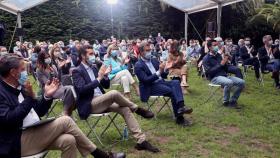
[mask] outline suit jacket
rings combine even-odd
[[[104,79],[99,82],[98,80],[91,81],[90,77],[86,69],[83,64],[80,64],[77,68],[73,70],[72,75],[73,79],[73,83],[77,94],[77,108],[81,119],[87,119],[89,115],[90,115],[92,110],[91,107],[91,102],[94,96],[94,89],[98,87],[99,87],[103,94],[105,93],[103,87],[107,89],[108,88],[110,87],[110,81],[108,78]],[[96,78],[98,77],[98,72],[97,68],[93,66],[92,69]]]
[[[155,74],[152,74],[148,67],[142,59],[139,59],[137,63],[135,65],[135,73],[137,76],[140,83],[139,84],[141,101],[146,102],[147,102],[151,94],[151,85],[156,84],[160,84],[154,82],[160,78]],[[151,61],[156,71],[158,71],[160,63],[159,62],[157,59],[152,59]],[[165,72],[161,74],[161,76],[163,79],[167,78],[168,72]]]
[[[265,47],[262,47],[258,49],[258,53],[259,59],[261,63],[262,66],[266,66],[264,65],[268,64],[269,59],[270,59],[268,55],[267,51]],[[280,52],[278,47],[273,46],[272,49],[273,55],[275,59],[280,59]]]
[[[239,51],[239,55],[243,61],[249,58],[250,58],[250,54],[249,54],[247,49],[244,45],[243,47],[241,47]],[[257,55],[257,52],[253,50],[252,55],[255,56]]]
[[[24,97],[24,101],[21,103],[18,102],[18,96],[21,91],[17,89],[10,86],[6,83],[0,79],[0,126],[1,124],[0,133],[0,158],[21,158],[21,138],[23,121],[32,108],[33,108],[40,117],[44,116],[48,111],[52,103],[52,100],[46,100],[42,96],[42,100],[38,101],[32,98],[25,95],[23,90],[22,93]]]

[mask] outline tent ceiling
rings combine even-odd
[[[18,12],[22,12],[26,10],[41,4],[49,0],[0,0],[0,9],[4,10],[13,14],[17,14]]]
[[[190,14],[206,10],[213,9],[218,7],[218,4],[220,4],[223,6],[229,5],[235,3],[243,1],[244,0],[160,0],[163,2],[173,7],[189,14]]]

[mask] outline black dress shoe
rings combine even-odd
[[[138,108],[135,112],[137,114],[143,117],[144,118],[150,119],[154,117],[154,114],[152,112],[142,108]]]
[[[177,112],[179,115],[187,114],[191,114],[193,111],[193,109],[188,107],[181,107],[183,108],[179,108]]]
[[[241,109],[240,105],[239,107],[236,101],[233,101],[229,102],[229,103],[228,107],[237,109]]]
[[[229,107],[229,101],[224,101],[223,104],[223,106],[227,107],[228,105]]]
[[[155,153],[160,152],[160,150],[154,146],[153,146],[147,141],[145,141],[140,144],[137,143],[135,147],[137,150],[145,150]]]
[[[126,157],[125,153],[111,153],[110,151],[109,156],[109,158],[125,158]]]
[[[176,123],[179,125],[184,126],[182,127],[187,127],[191,126],[191,122],[187,120],[182,116],[180,116],[176,118]]]

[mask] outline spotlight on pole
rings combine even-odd
[[[107,3],[111,5],[113,5],[117,4],[118,0],[107,0]]]

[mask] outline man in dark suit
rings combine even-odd
[[[261,63],[261,68],[263,72],[266,70],[271,71],[272,73],[272,78],[273,78],[275,82],[276,88],[280,89],[279,77],[280,65],[280,51],[278,46],[274,46],[272,45],[273,43],[272,37],[269,35],[267,35],[263,37],[263,40],[264,46],[259,49],[258,52],[259,59]]]
[[[90,154],[97,158],[108,158],[109,155],[101,150],[97,149],[95,145],[86,137],[70,117],[64,116],[58,118],[50,122],[32,127],[28,127],[40,121],[40,117],[44,116],[48,111],[52,103],[52,99],[49,98],[55,93],[59,86],[59,81],[54,78],[51,84],[49,81],[44,88],[44,95],[40,101],[36,100],[34,92],[28,78],[23,58],[13,55],[7,55],[0,58],[0,73],[1,77],[0,82],[0,122],[1,126],[0,131],[0,158],[19,158],[22,156],[26,156],[36,154],[45,150],[62,150],[61,158],[76,158],[79,150],[84,157]],[[120,154],[111,154],[111,157],[116,158],[123,158],[124,154],[118,153]]]
[[[83,46],[79,51],[79,58],[82,59],[80,66],[72,72],[73,78],[74,86],[78,95],[77,106],[79,114],[82,119],[87,119],[91,113],[98,114],[108,112],[115,112],[120,114],[125,120],[127,125],[133,136],[137,141],[136,149],[141,150],[145,150],[153,152],[159,152],[159,149],[151,145],[146,139],[146,135],[142,132],[138,123],[133,114],[133,112],[145,118],[150,118],[155,117],[153,113],[144,109],[140,108],[135,104],[127,99],[119,92],[115,90],[110,91],[106,93],[103,88],[110,88],[110,81],[107,75],[111,72],[111,67],[101,66],[99,72],[93,64],[95,64],[95,57],[93,49],[91,46]]]
[[[259,61],[257,57],[257,53],[254,47],[251,43],[251,39],[248,37],[246,38],[245,39],[245,44],[244,46],[240,48],[239,53],[241,59],[243,63],[243,65],[252,65],[254,68],[256,78],[259,80],[260,76],[260,70],[259,72],[260,66]]]
[[[160,64],[157,59],[152,59],[150,44],[146,42],[142,42],[139,48],[141,57],[135,66],[135,72],[140,82],[140,95],[142,102],[147,102],[150,96],[167,96],[171,98],[173,109],[176,119],[176,123],[180,125],[187,126],[191,125],[189,121],[185,120],[183,114],[188,114],[192,113],[192,109],[184,105],[184,100],[179,81],[175,80],[170,81],[166,81],[163,79],[167,78],[168,72],[168,68],[172,67],[172,63],[165,64],[165,63]]]

